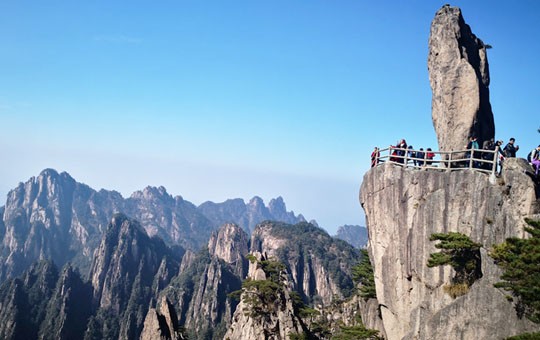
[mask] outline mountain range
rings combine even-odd
[[[74,180],[68,173],[47,169],[9,192],[6,206],[0,208],[0,321],[0,339],[126,339],[181,338],[185,335],[198,339],[221,339],[231,324],[238,302],[231,294],[241,289],[248,274],[251,253],[258,253],[283,263],[292,290],[306,303],[312,305],[329,305],[337,298],[349,297],[356,289],[351,275],[352,267],[360,260],[360,253],[348,243],[332,237],[320,227],[305,221],[304,217],[287,211],[282,198],[278,197],[265,206],[261,198],[255,197],[247,203],[238,198],[221,203],[205,202],[198,207],[179,196],[173,197],[162,187],[148,187],[124,199],[118,192],[103,190],[98,191]]]

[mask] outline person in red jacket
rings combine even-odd
[[[426,151],[426,163],[427,165],[431,165],[433,163],[433,159],[435,156],[435,154],[433,153],[431,148],[427,148]]]

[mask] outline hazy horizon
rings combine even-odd
[[[322,1],[222,2],[213,0],[204,2],[185,1],[143,2],[69,2],[41,3],[5,2],[0,5],[1,80],[0,103],[2,165],[0,169],[0,206],[4,205],[7,192],[49,167],[68,174],[95,189],[117,190],[125,197],[147,186],[164,186],[172,196],[180,195],[197,205],[205,201],[221,202],[227,199],[261,197],[267,203],[272,197],[283,196],[287,209],[315,220],[332,235],[341,224],[366,225],[358,197],[361,180],[370,165],[369,155],[374,146],[385,147],[404,137],[413,146],[438,148],[431,118],[431,93],[427,69],[428,40],[431,20],[445,1],[424,1],[369,3],[349,0],[337,2]],[[491,80],[490,94],[496,125],[496,138],[506,141],[515,136],[521,158],[540,142],[538,111],[540,68],[536,60],[540,52],[540,3],[529,1],[509,4],[502,1],[455,1],[473,32],[493,49],[488,50]]]

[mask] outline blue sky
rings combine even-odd
[[[431,120],[431,93],[426,66],[430,22],[444,1],[307,1],[4,1],[0,3],[0,160],[0,203],[8,191],[46,167],[68,172],[76,179],[98,189],[118,190],[125,196],[148,185],[164,185],[168,192],[199,204],[207,200],[219,202],[228,198],[260,196],[266,200],[282,195],[289,209],[315,220],[332,233],[342,224],[365,224],[357,195],[363,175],[369,166],[369,154],[375,145],[386,146],[404,137],[415,147],[437,147]],[[540,2],[531,0],[512,3],[497,1],[455,1],[475,34],[494,48],[488,51],[491,75],[491,100],[496,122],[496,138],[506,140],[514,136],[522,149],[517,155],[524,157],[540,140],[539,97]]]

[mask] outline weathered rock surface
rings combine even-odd
[[[430,171],[418,171],[388,164],[373,168],[365,174],[360,193],[360,201],[365,211],[370,238],[369,249],[374,268],[377,296],[381,309],[384,328],[389,339],[499,339],[528,331],[539,330],[539,326],[517,316],[515,306],[505,298],[506,292],[492,287],[500,278],[501,272],[486,253],[493,244],[501,243],[510,236],[525,237],[524,217],[536,216],[540,213],[534,185],[527,172],[530,168],[523,159],[507,159],[502,176],[496,184],[491,184],[488,175],[469,170],[452,172]],[[481,252],[483,276],[473,284],[466,295],[453,299],[442,288],[450,282],[454,272],[449,266],[430,268],[426,266],[430,253],[438,251],[429,239],[432,233],[459,232],[469,236],[472,240],[483,245]]]
[[[493,138],[495,133],[494,119],[489,99],[489,69],[485,44],[473,34],[470,28],[465,22],[459,8],[445,5],[436,14],[432,22],[429,40],[428,68],[430,82],[433,94],[432,99],[432,113],[433,123],[436,130],[440,151],[464,150],[469,136],[474,135],[478,137],[480,147],[483,141]]]
[[[255,314],[249,301],[252,294],[257,294],[257,290],[244,289],[242,295],[241,300],[234,314],[232,325],[224,336],[224,339],[232,339],[274,340],[289,339],[290,334],[300,334],[304,333],[304,328],[301,320],[295,313],[291,296],[292,285],[285,280],[284,285],[285,287],[281,293],[277,294],[276,298],[271,305],[265,306],[266,311],[262,314]],[[257,263],[250,263],[249,276],[252,280],[266,280],[267,278],[265,273],[262,269],[257,267]],[[268,259],[260,253],[254,253],[254,255],[259,261]]]
[[[349,244],[344,241],[330,237],[324,230],[305,222],[294,225],[290,225],[273,222],[265,222],[258,225],[252,233],[251,244],[251,252],[260,252],[277,259],[286,265],[291,276],[291,280],[295,290],[299,292],[306,300],[324,304],[328,304],[337,297],[342,298],[349,293],[354,287],[351,276],[352,267],[359,258],[359,253]]]
[[[185,339],[184,334],[180,333],[180,328],[178,324],[178,318],[174,308],[167,299],[163,297],[158,308],[149,308],[148,312],[145,319],[143,330],[140,337],[140,340],[176,340]]]
[[[232,292],[240,289],[242,280],[247,272],[247,261],[245,257],[248,252],[248,236],[241,228],[233,224],[226,224],[213,234],[208,243],[208,251],[203,251],[197,254],[191,253],[186,261],[182,261],[180,274],[172,280],[163,295],[169,298],[178,314],[179,320],[181,324],[189,325],[189,333],[200,338],[210,338],[217,339],[221,338],[229,325],[237,302],[227,295]]]
[[[384,332],[384,326],[381,319],[379,309],[380,308],[377,299],[370,299],[366,300],[357,294],[356,294],[350,298],[339,303],[337,302],[327,306],[324,306],[320,311],[321,315],[318,317],[321,319],[327,324],[330,332],[334,334],[340,331],[341,326],[357,326],[360,318],[364,326],[369,329],[379,330],[379,336],[387,338],[386,334]]]
[[[224,224],[217,232],[213,233],[208,243],[208,247],[210,254],[224,261],[232,267],[234,274],[241,278],[245,277],[248,268],[247,261],[245,257],[248,253],[249,247],[249,238],[246,232],[235,224]]]
[[[182,254],[171,251],[161,239],[149,237],[139,223],[121,214],[116,214],[113,218],[105,235],[95,255],[90,273],[90,277],[93,289],[93,296],[94,306],[98,311],[96,319],[98,324],[88,332],[94,337],[112,337],[120,339],[133,339],[141,333],[145,316],[151,301],[157,297],[157,292],[151,288],[159,286],[161,281],[168,282],[177,274]],[[111,333],[110,329],[116,330]]]

